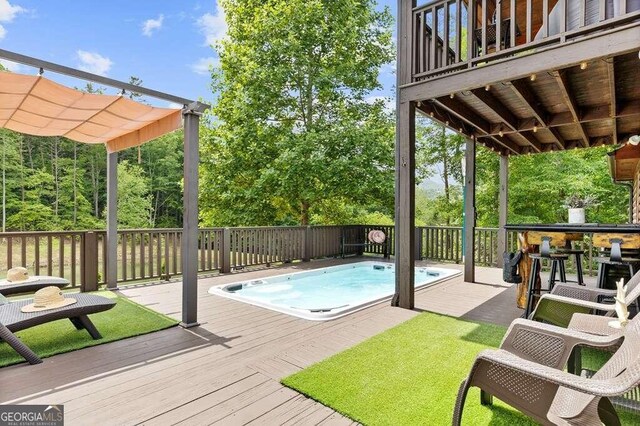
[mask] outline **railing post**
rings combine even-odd
[[[231,269],[231,233],[229,228],[224,228],[223,231],[222,240],[220,248],[221,262],[221,266],[220,273],[230,273]]]
[[[311,237],[312,230],[310,226],[305,227],[304,238],[304,251],[302,259],[303,262],[309,262],[311,258],[312,246],[312,235]]]
[[[94,231],[83,232],[83,249],[80,260],[84,266],[81,287],[81,292],[87,292],[96,291],[98,288],[98,244],[97,235]]]
[[[415,253],[415,260],[422,260],[422,232],[423,228],[421,227],[416,227],[415,230],[415,246],[416,244]]]

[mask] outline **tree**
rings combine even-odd
[[[118,228],[124,229],[141,228],[148,228],[153,226],[151,219],[152,209],[152,199],[149,193],[149,183],[141,167],[135,164],[130,164],[126,159],[118,164],[117,168],[118,178]]]
[[[371,210],[391,214],[393,203],[393,126],[391,117],[384,110],[383,102],[367,102],[366,98],[378,85],[379,68],[393,59],[391,35],[391,16],[388,10],[376,11],[374,0],[274,0],[266,2],[255,0],[225,0],[220,2],[225,10],[228,26],[228,37],[217,46],[221,68],[213,71],[213,88],[219,95],[213,110],[212,130],[206,132],[203,156],[202,217],[207,224],[238,225],[307,224],[333,214],[335,205],[362,205]]]
[[[462,206],[461,188],[463,181],[461,163],[464,154],[463,149],[464,141],[463,137],[448,130],[444,126],[425,118],[417,120],[416,133],[416,171],[418,183],[426,179],[437,177],[442,181],[444,189],[443,194],[432,195],[431,205],[421,203],[421,214],[426,223],[448,225],[457,224],[461,222]]]

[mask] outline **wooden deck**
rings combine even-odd
[[[339,261],[314,262],[203,279],[199,283],[199,327],[188,330],[177,327],[155,333],[52,357],[35,366],[23,364],[0,369],[0,403],[45,404],[64,404],[68,425],[124,424],[263,424],[346,425],[354,423],[330,409],[278,384],[281,378],[365,340],[426,310],[465,318],[507,324],[523,312],[514,307],[515,293],[511,286],[502,284],[499,269],[477,268],[477,279],[487,284],[467,284],[457,277],[417,292],[415,312],[391,307],[387,301],[333,321],[312,322],[208,294],[210,285],[280,274],[301,269],[329,266]],[[122,290],[123,294],[152,309],[178,318],[180,313],[180,282]]]

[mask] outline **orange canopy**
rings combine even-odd
[[[0,127],[31,135],[42,136],[63,136],[79,142],[95,144],[104,142],[108,152],[114,152],[139,145],[182,127],[181,110],[157,108],[135,102],[125,97],[84,93],[58,84],[41,76],[32,76],[0,71]]]

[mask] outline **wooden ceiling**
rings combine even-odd
[[[620,56],[595,60],[570,68],[553,70],[517,80],[507,80],[489,87],[480,87],[438,98],[425,100],[417,104],[419,110],[444,124],[451,129],[475,138],[478,142],[504,155],[516,155],[624,143],[631,135],[640,134],[640,62],[638,51]]]

